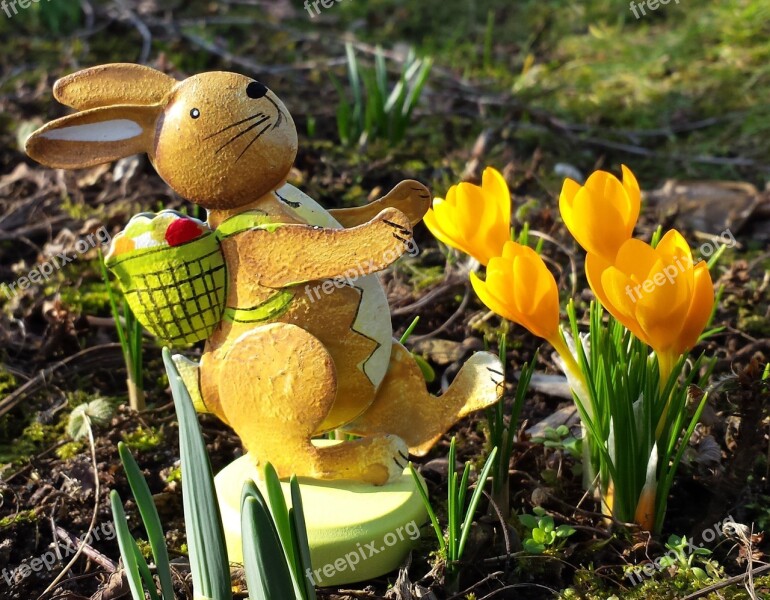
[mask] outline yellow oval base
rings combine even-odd
[[[419,537],[421,527],[429,520],[413,478],[407,468],[398,480],[379,487],[364,483],[351,481],[323,481],[304,478],[299,479],[308,533],[312,566],[312,581],[317,586],[343,585],[379,577],[397,569],[403,562]],[[267,499],[266,489],[248,455],[236,460],[221,471],[215,479],[230,562],[242,563],[240,504],[241,489],[246,481],[253,479]],[[282,483],[287,505],[291,505],[289,483]],[[314,440],[314,444],[335,443],[324,440]]]

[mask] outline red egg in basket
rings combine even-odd
[[[184,218],[180,218],[172,222],[168,227],[165,235],[165,239],[169,246],[177,246],[198,238],[204,232],[194,220]]]

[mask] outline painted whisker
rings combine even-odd
[[[205,137],[203,140],[207,140],[244,123],[252,120],[259,117],[265,117],[264,113],[259,112],[234,123],[225,127],[224,128]]]
[[[223,150],[227,146],[233,142],[253,129],[266,122],[270,122],[270,117],[265,116],[258,121],[252,124],[247,128],[234,136],[224,144],[217,149],[215,153],[216,154]]]
[[[269,122],[259,133],[255,135],[255,136],[244,149],[239,155],[235,162],[237,162],[256,141],[271,127]]]

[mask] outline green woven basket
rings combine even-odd
[[[225,261],[216,234],[210,232],[182,245],[154,247],[116,256],[107,260],[106,265],[118,278],[130,308],[136,317],[153,335],[170,344],[188,344],[207,339],[220,321],[225,307],[227,282]]]

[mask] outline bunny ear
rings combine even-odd
[[[156,121],[162,111],[160,105],[148,106],[114,106],[88,110],[52,121],[33,133],[26,141],[26,152],[33,159],[49,167],[71,169],[89,167],[139,153],[150,152],[153,146]]]
[[[116,63],[85,69],[64,77],[55,83],[53,92],[56,99],[63,104],[79,110],[85,110],[97,107],[116,105],[151,105],[160,103],[177,83],[175,79],[156,70],[145,66],[127,63]]]

